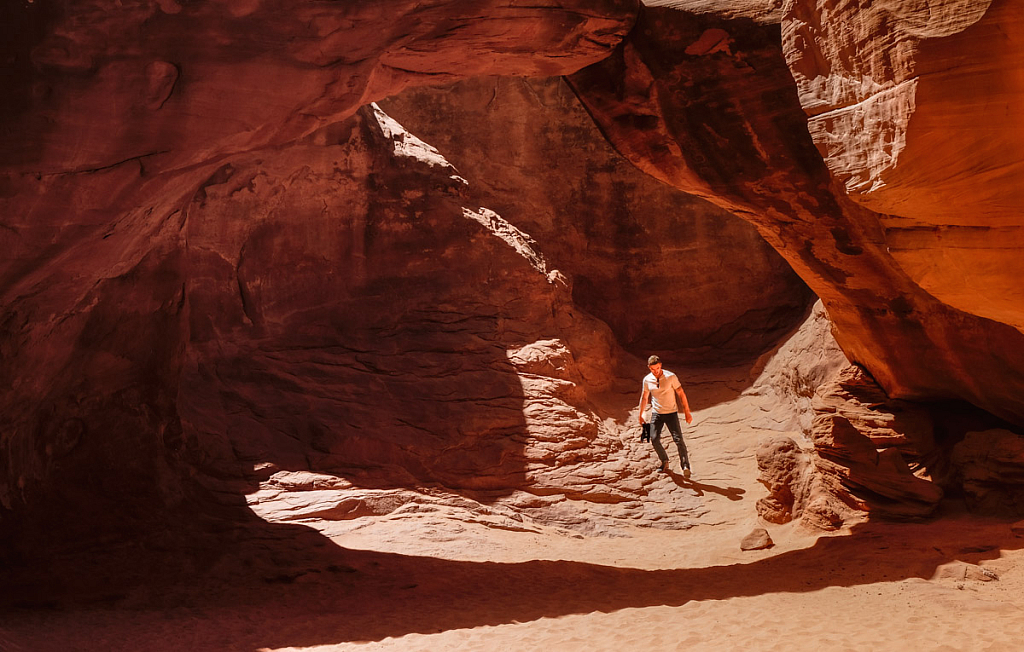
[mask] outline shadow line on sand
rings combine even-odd
[[[89,628],[125,612],[146,614],[163,627],[180,616],[198,644],[191,649],[248,650],[377,641],[392,637],[525,622],[545,618],[658,606],[679,606],[692,602],[779,593],[798,593],[934,576],[939,567],[955,560],[975,564],[1000,557],[1000,551],[1024,548],[1024,539],[1014,536],[1007,521],[958,516],[941,521],[913,524],[867,523],[856,526],[850,535],[821,537],[813,546],[728,566],[658,570],[616,567],[572,561],[476,562],[341,548],[313,529],[299,525],[263,524],[269,528],[235,540],[235,546],[188,589],[172,589],[145,604],[131,604],[128,600],[83,612],[80,639],[51,645],[45,635],[50,623],[77,616],[73,610],[11,611],[14,619],[0,618],[0,628],[9,641],[34,650],[65,649],[92,650]],[[140,633],[137,616],[131,632],[136,649],[173,649]],[[107,650],[114,642],[106,630],[102,639]],[[4,620],[19,627],[2,626]]]

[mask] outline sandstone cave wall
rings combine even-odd
[[[22,552],[165,528],[250,516],[243,498],[272,473],[310,469],[367,487],[440,487],[543,509],[567,495],[627,515],[642,512],[642,479],[603,420],[611,416],[591,403],[589,393],[608,392],[629,358],[599,314],[632,346],[744,353],[760,350],[800,315],[809,297],[804,286],[749,227],[640,175],[608,149],[557,75],[601,58],[630,26],[635,10],[625,2],[587,10],[493,8],[502,26],[478,25],[459,8],[390,3],[391,12],[363,6],[243,8],[138,4],[110,12],[102,2],[66,5],[26,48],[14,81],[21,104],[6,107],[12,128],[4,132],[3,238],[11,253],[2,268],[4,357],[0,488],[5,542],[16,541]],[[452,78],[459,74],[519,72],[546,76],[535,88],[555,102],[542,112],[518,95],[497,99],[496,121],[472,127],[499,148],[500,121],[519,127],[525,105],[547,126],[523,144],[545,185],[534,185],[521,162],[502,175],[501,155],[453,166],[439,152],[365,101],[411,84]],[[685,270],[706,281],[689,284],[685,301],[659,308],[664,340],[640,341],[630,316],[649,311],[645,273],[658,282],[680,283],[671,261],[695,251]],[[185,19],[206,19],[194,43],[174,43]],[[459,90],[452,108],[475,103],[490,80]],[[764,281],[758,293],[728,268],[738,266]],[[328,35],[355,23],[367,27],[340,42]],[[646,230],[665,237],[665,250],[648,246]],[[557,146],[580,148],[573,156],[546,157]],[[600,292],[596,286],[622,283],[635,292]],[[481,47],[480,70],[461,66]],[[54,518],[63,521],[60,537],[48,536]],[[571,220],[581,205],[590,206],[580,225]],[[284,42],[285,50],[260,51],[258,45]],[[647,211],[673,214],[645,221]],[[124,40],[99,38],[116,29]],[[641,247],[649,258],[631,262]]]
[[[205,523],[217,516],[246,520],[245,493],[254,489],[261,465],[375,468],[378,482],[518,485],[523,480],[524,394],[507,348],[518,332],[542,336],[556,317],[554,284],[508,244],[461,210],[471,204],[445,166],[402,162],[367,103],[411,84],[482,73],[560,75],[602,58],[633,22],[633,2],[519,8],[503,3],[247,3],[105,2],[5,4],[3,130],[0,134],[0,244],[6,254],[0,262],[0,352],[0,514],[4,542],[28,551],[89,545],[99,539]],[[566,410],[573,448],[594,434],[593,424]],[[595,325],[587,334],[599,346],[605,331]],[[409,410],[386,408],[404,399]]]
[[[638,171],[609,146],[565,82],[558,78],[540,79],[498,77],[472,79],[445,86],[411,88],[380,103],[400,123],[438,148],[473,183],[488,206],[505,215],[514,215],[514,223],[541,243],[547,260],[570,278],[574,303],[608,324],[623,347],[642,358],[655,351],[689,364],[718,364],[758,354],[788,332],[806,312],[810,295],[787,265],[749,225],[717,206],[669,187]]]
[[[954,151],[973,149],[971,143],[1000,141],[1004,149],[991,161],[999,178],[976,177],[986,188],[967,201],[984,203],[989,192],[995,193],[973,228],[960,230],[921,226],[911,201],[886,206],[863,199],[869,190],[882,188],[882,181],[862,189],[854,201],[837,166],[862,164],[857,179],[866,178],[874,163],[863,154],[883,149],[890,122],[879,121],[879,142],[864,146],[870,130],[849,121],[825,129],[837,115],[812,101],[811,88],[850,85],[874,98],[848,107],[848,114],[864,121],[878,102],[897,115],[901,94],[886,105],[882,72],[919,70],[923,86],[970,77],[977,66],[993,65],[975,46],[978,30],[987,33],[1005,21],[1008,31],[985,45],[1011,57],[1020,47],[1013,39],[1020,13],[1004,15],[1020,4],[1009,0],[954,20],[955,8],[968,3],[949,2],[942,27],[916,33],[904,24],[930,20],[923,5],[896,11],[881,6],[863,11],[846,2],[833,12],[830,3],[794,2],[779,25],[660,7],[643,8],[635,27],[612,56],[568,78],[609,140],[636,165],[667,183],[715,202],[750,221],[824,302],[841,346],[851,360],[866,367],[892,397],[922,400],[962,398],[1015,423],[1024,419],[1024,338],[1011,319],[996,321],[987,306],[1002,302],[1000,287],[1019,274],[999,256],[988,260],[983,251],[1011,244],[1020,224],[1019,183],[1001,184],[1000,179],[1017,179],[1019,126],[995,119],[989,132],[947,121]],[[901,189],[960,188],[959,178],[974,178],[973,156],[943,155],[942,159],[909,156],[886,171],[884,197],[898,197]],[[973,304],[942,300],[922,274],[957,292],[962,283],[942,284],[945,265],[951,274],[970,259]],[[967,84],[964,91],[988,97],[994,112],[1013,111],[1018,95],[1015,78],[1003,85]],[[929,108],[899,117],[907,136],[937,128]],[[954,235],[949,249],[925,254],[939,233],[970,233],[971,249],[961,250]],[[908,269],[910,258],[928,259],[929,271]],[[817,30],[800,26],[810,18],[824,23]],[[855,30],[866,42],[845,42]],[[951,115],[947,99],[935,110]],[[985,227],[998,213],[999,229]],[[921,234],[920,246],[913,244],[912,232]],[[849,79],[840,72],[849,68],[857,73]],[[900,253],[901,244],[920,253]],[[827,97],[844,106],[844,96]],[[883,66],[876,78],[871,64]]]
[[[576,265],[583,237],[612,238],[605,223],[580,221],[570,240],[547,251],[537,231],[569,232],[539,213],[511,218],[496,184],[468,192],[445,165],[415,156],[393,159],[398,139],[363,107],[407,88],[481,75],[564,76],[602,132],[622,155],[662,182],[710,201],[750,222],[825,303],[840,345],[894,397],[922,399],[962,398],[1019,424],[1024,418],[1024,347],[1016,318],[1014,245],[1019,230],[1019,126],[1011,119],[984,120],[986,101],[1011,117],[1022,87],[1013,73],[1002,81],[992,69],[1019,54],[1020,0],[942,3],[936,18],[883,3],[863,15],[850,3],[793,2],[780,24],[708,9],[643,8],[627,0],[523,7],[503,2],[265,3],[78,0],[7,5],[0,143],[1,352],[0,494],[5,532],[25,533],[35,521],[42,542],[53,514],[68,515],[65,537],[115,532],[160,510],[195,511],[196,505],[239,505],[266,463],[339,469],[360,456],[388,482],[496,477],[495,491],[522,482],[560,482],[545,470],[585,460],[600,437],[599,416],[588,411],[585,387],[607,388],[612,381],[600,371],[619,355],[611,335],[585,312],[603,313],[627,342],[634,336],[605,296],[581,283],[566,295],[555,267]],[[408,417],[390,417],[391,446],[372,446],[347,434],[376,426],[375,399],[419,390],[418,406],[448,434],[453,420],[475,424],[452,444]],[[847,96],[822,114],[817,102],[850,79],[858,82],[851,98],[886,117],[881,146],[842,116]],[[624,467],[607,469],[568,491],[601,499],[636,491]],[[465,351],[483,375],[467,405],[453,405],[451,350]],[[591,260],[572,270],[599,288],[604,266]],[[960,99],[940,97],[937,88],[959,83],[982,66]],[[531,400],[547,405],[561,417],[531,426]],[[757,244],[750,259],[765,269],[778,269]],[[976,223],[948,210],[963,198]],[[428,187],[403,188],[410,168]],[[525,426],[528,442],[499,439]],[[930,135],[937,129],[956,132],[947,144]],[[531,390],[520,381],[524,373],[543,377]],[[750,347],[761,338],[730,329]],[[866,30],[847,44],[850,23]],[[351,348],[329,343],[347,331]],[[408,448],[411,440],[426,442],[424,455]],[[633,194],[642,212],[649,193]],[[957,103],[973,107],[960,122]],[[523,197],[539,206],[535,187]],[[740,285],[735,297],[757,294]]]

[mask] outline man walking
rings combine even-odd
[[[684,478],[689,478],[691,473],[686,446],[683,440],[678,415],[677,396],[683,409],[687,424],[692,423],[693,419],[685,393],[677,376],[673,373],[663,369],[659,356],[653,355],[647,361],[651,373],[643,378],[643,391],[641,396],[639,421],[641,425],[645,422],[644,411],[649,398],[652,403],[652,443],[661,462],[661,471],[667,473],[669,469],[669,458],[660,440],[662,429],[667,425],[678,450],[680,465]]]

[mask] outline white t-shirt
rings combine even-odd
[[[650,394],[652,398],[653,412],[660,414],[674,413],[678,411],[675,392],[676,388],[681,388],[680,382],[675,374],[663,369],[662,376],[659,381],[651,372],[643,378],[643,386]]]

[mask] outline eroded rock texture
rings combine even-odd
[[[795,520],[817,529],[831,530],[867,517],[914,519],[932,514],[946,490],[959,492],[961,483],[950,459],[952,445],[970,428],[986,422],[985,416],[973,413],[963,405],[923,404],[890,399],[861,367],[850,364],[836,344],[820,301],[800,328],[776,349],[766,353],[755,368],[760,375],[746,394],[763,397],[767,411],[750,422],[764,429],[792,433],[767,435],[756,450],[759,478],[769,494],[757,501],[757,514],[770,523],[786,523]],[[993,474],[990,478],[994,490],[1005,491],[1014,484],[1010,473],[1004,486]]]
[[[1021,271],[1019,251],[1024,241],[1024,183],[1024,128],[1020,119],[1024,79],[1019,73],[1024,24],[1021,3],[1010,0],[947,0],[933,3],[878,2],[869,4],[823,1],[794,2],[783,22],[784,50],[798,87],[800,102],[809,117],[808,128],[833,177],[853,200],[879,213],[886,243],[895,261],[921,287],[947,305],[1020,328],[1024,327],[1024,295],[1019,280]]]
[[[517,8],[509,3],[174,3],[38,2],[8,8],[12,38],[5,41],[0,240],[6,255],[0,266],[2,371],[0,485],[3,539],[29,555],[58,546],[87,549],[98,539],[253,518],[243,496],[271,475],[301,469],[386,487],[450,483],[453,490],[509,494],[535,472],[561,484],[559,468],[589,458],[600,429],[582,387],[606,388],[613,345],[605,327],[573,309],[560,275],[546,267],[533,239],[469,196],[449,165],[365,105],[410,84],[480,73],[563,74],[602,58],[634,21],[633,2]],[[628,458],[617,469],[592,469],[568,494],[598,503],[621,499]],[[533,501],[542,509],[556,498]]]
[[[704,304],[677,308],[681,326],[660,343],[639,336],[633,317],[650,313],[651,297],[605,288],[645,288],[648,271],[674,295],[681,273],[674,261],[690,253],[671,216],[641,225],[633,212],[664,212],[679,195],[658,195],[601,149],[601,183],[525,188],[525,210],[509,215],[517,188],[478,152],[456,168],[369,103],[413,86],[479,75],[564,75],[614,147],[650,175],[748,219],[825,303],[845,353],[872,373],[890,397],[961,397],[1019,423],[1024,421],[1024,344],[1005,270],[984,270],[968,247],[928,268],[913,250],[945,233],[977,252],[991,248],[989,233],[1013,243],[1014,160],[1010,148],[988,155],[978,124],[1009,134],[1014,122],[974,120],[943,150],[927,126],[950,124],[957,102],[934,100],[936,82],[947,48],[976,62],[1001,42],[993,27],[1007,21],[1009,42],[1020,32],[1010,0],[996,0],[982,12],[936,12],[938,27],[911,10],[877,8],[846,60],[846,4],[825,11],[794,4],[784,29],[743,13],[639,8],[630,0],[523,5],[510,2],[116,2],[81,0],[6,5],[0,143],[0,297],[0,494],[2,538],[33,554],[63,544],[87,551],[110,535],[196,527],[226,530],[272,504],[339,520],[409,504],[408,487],[466,500],[481,516],[510,528],[527,510],[546,523],[586,528],[606,517],[685,527],[674,506],[647,501],[648,464],[607,426],[629,408],[606,409],[596,397],[613,391],[614,367],[623,358],[612,332],[635,348],[751,351],[767,342],[807,295],[747,231],[700,210],[692,232],[741,244],[742,274],[704,273]],[[871,508],[861,490],[925,514],[937,496],[909,473],[903,452],[879,454],[872,422],[837,412],[815,439],[834,498]],[[972,200],[990,229],[961,229],[948,210],[931,218],[904,208],[923,195],[948,208],[980,169],[987,185]],[[596,139],[578,123],[518,155],[531,165],[560,143],[595,155]],[[602,196],[614,217],[556,221],[584,186]],[[843,110],[848,99],[884,115],[885,132],[872,141]],[[519,93],[562,108],[572,106],[562,86],[512,82]],[[992,82],[998,56],[973,92],[1015,99],[1020,84]],[[668,250],[628,263],[648,234],[669,241]],[[979,269],[960,286],[942,282],[959,260]],[[803,491],[778,499],[780,518],[796,515]],[[937,177],[930,173],[928,151],[937,147],[949,167]],[[582,155],[553,163],[589,178]],[[508,107],[497,115],[522,130],[532,127]],[[802,42],[799,22],[827,15]],[[476,189],[472,168],[486,166],[491,182]],[[813,67],[838,56],[835,76]],[[804,475],[801,471],[772,479],[775,488]],[[463,87],[477,103],[488,87]],[[834,109],[819,115],[818,90]],[[866,76],[880,56],[885,74]],[[989,285],[976,302],[966,289]],[[700,248],[690,263],[714,260]],[[948,195],[930,193],[950,179]]]
[[[966,404],[947,401],[921,403],[891,399],[861,367],[850,364],[833,340],[822,305],[818,302],[802,326],[776,348],[764,354],[753,370],[759,376],[744,394],[760,398],[761,412],[747,416],[746,422],[767,432],[756,451],[760,482],[768,493],[757,501],[757,512],[766,522],[785,523],[796,520],[815,529],[831,530],[868,518],[919,519],[933,514],[944,496],[964,497],[972,508],[988,513],[1020,514],[1021,494],[1021,436],[1011,431],[1012,426]]]
[[[764,441],[757,452],[759,479],[770,494],[757,502],[758,513],[769,522],[784,523],[796,519],[820,529],[833,529],[865,515],[904,519],[920,518],[932,513],[945,493],[931,476],[928,462],[937,459],[932,416],[926,407],[890,400],[862,369],[851,365],[841,369],[816,391],[813,401],[814,418],[804,446],[787,436],[770,437]]]
[[[743,18],[721,18],[711,13],[693,14],[666,8],[645,8],[632,32],[611,57],[568,78],[608,138],[635,164],[675,187],[700,195],[750,220],[822,299],[835,326],[837,339],[850,359],[868,369],[890,396],[902,398],[962,397],[1009,420],[1024,421],[1024,337],[1011,322],[990,321],[941,300],[892,253],[886,230],[891,218],[849,198],[845,184],[835,181],[810,135],[802,99],[807,100],[807,87],[798,95],[786,57],[796,65],[797,47],[814,49],[804,41],[789,38],[783,51],[778,27]],[[799,2],[790,15],[805,11],[827,22],[837,35],[846,35],[847,14],[816,9]],[[941,176],[971,177],[971,168],[945,159]],[[905,41],[880,38],[876,50],[881,58],[906,45]],[[969,61],[990,62],[966,47],[962,53],[965,70]],[[932,177],[923,177],[919,187],[930,189],[942,185]],[[1018,158],[1019,149],[1006,146],[1002,160]],[[996,119],[997,134],[1004,125],[1011,141],[1018,132]],[[1007,56],[1016,56],[1018,46],[1006,43]],[[1002,165],[999,174],[1011,174],[1016,168]]]
[[[852,366],[843,370],[828,384],[818,390],[814,406],[816,415],[811,434],[816,455],[815,463],[831,493],[850,506],[880,515],[904,518],[927,516],[935,509],[943,495],[943,490],[928,477],[920,477],[912,471],[928,476],[923,461],[935,450],[934,427],[926,408],[903,402],[888,400],[878,386],[860,368]]]
[[[635,501],[628,460],[591,405],[587,393],[608,390],[619,351],[607,327],[573,306],[563,274],[549,266],[534,239],[473,198],[471,185],[427,145],[376,109],[362,113],[330,133],[341,143],[298,145],[272,157],[261,155],[239,160],[191,208],[186,229],[190,262],[186,289],[191,323],[178,403],[187,438],[194,438],[210,474],[241,462],[257,480],[280,472],[309,471],[345,479],[344,485],[387,489],[432,486],[468,493],[487,503],[523,490],[537,508],[569,498],[602,503]]]
[[[106,232],[65,254],[68,261],[110,261],[100,276],[59,277],[62,270],[38,270],[40,282],[62,280],[16,302],[23,345],[11,359],[34,367],[35,376],[11,376],[5,419],[4,543],[17,544],[16,561],[53,551],[80,552],[106,536],[148,547],[195,546],[192,531],[252,526],[253,512],[330,521],[442,503],[498,527],[527,529],[522,513],[536,523],[595,530],[611,518],[669,527],[687,523],[672,505],[642,500],[656,473],[639,447],[626,446],[591,396],[609,391],[622,354],[607,327],[573,305],[563,274],[549,267],[536,241],[472,197],[471,185],[435,152],[377,109],[369,108],[305,141],[282,149],[236,155],[195,188],[184,208],[154,221],[130,214]],[[63,311],[56,325],[29,320],[44,298]],[[58,289],[83,295],[61,309]],[[62,520],[60,536],[52,536],[54,518]],[[45,398],[42,406],[28,399],[33,391]],[[280,537],[274,529],[248,538]]]
[[[677,359],[719,364],[724,360],[760,353],[794,325],[805,310],[810,295],[785,263],[748,224],[712,204],[673,189],[640,172],[610,148],[562,79],[482,78],[436,88],[413,88],[382,103],[382,107],[408,128],[438,148],[458,169],[468,171],[487,205],[503,214],[515,211],[515,224],[542,243],[546,259],[570,278],[574,303],[608,324],[623,347],[643,358],[653,352]]]
[[[820,494],[820,484],[814,475],[813,463],[810,454],[802,449],[799,444],[790,437],[780,436],[763,440],[759,446],[756,455],[759,472],[759,481],[764,485],[769,494],[757,500],[757,510],[760,517],[771,523],[783,524],[805,515],[811,494]]]
[[[1019,515],[1024,514],[1024,437],[1004,429],[994,429],[985,431],[968,433],[966,437],[953,448],[952,461],[959,475],[968,502],[976,508],[990,512]]]

